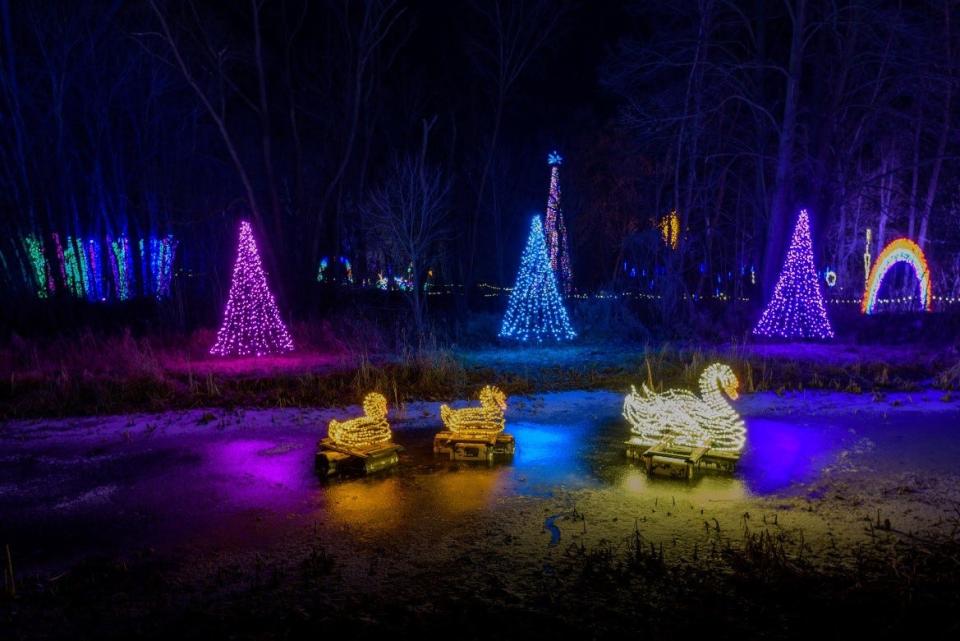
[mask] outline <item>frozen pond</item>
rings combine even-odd
[[[877,484],[877,479],[956,478],[955,463],[960,457],[960,405],[932,391],[874,399],[868,395],[809,393],[786,395],[756,394],[736,403],[748,423],[748,446],[734,476],[704,474],[690,482],[648,478],[640,467],[627,461],[622,445],[629,432],[620,414],[622,395],[605,392],[564,392],[510,400],[507,430],[516,437],[517,451],[512,463],[487,467],[433,458],[432,439],[439,426],[436,403],[413,403],[393,415],[395,441],[405,447],[398,469],[380,476],[322,483],[313,472],[315,445],[331,416],[347,416],[357,410],[300,410],[196,411],[149,415],[8,423],[0,428],[0,538],[16,550],[20,569],[50,570],[88,554],[116,554],[146,546],[164,551],[185,546],[226,548],[269,545],[283,539],[287,532],[310,524],[334,532],[348,532],[359,541],[378,540],[414,528],[418,536],[437,536],[469,515],[508,510],[539,533],[544,517],[573,503],[634,518],[652,500],[684,501],[691,506],[728,505],[735,511],[754,501],[816,496],[824,491],[825,479]]]

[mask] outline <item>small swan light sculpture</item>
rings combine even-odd
[[[392,439],[392,434],[390,426],[387,420],[387,400],[383,395],[375,392],[367,394],[363,402],[364,416],[341,422],[336,420],[331,420],[328,426],[328,436],[339,446],[356,449],[369,449],[379,445],[387,445]]]
[[[706,368],[699,379],[701,398],[686,390],[670,390],[657,394],[643,384],[639,394],[633,385],[624,402],[623,414],[630,424],[634,442],[653,445],[664,442],[693,447],[702,447],[731,452],[739,452],[744,446],[746,434],[745,424],[727,399],[734,400],[738,398],[738,380],[729,366],[715,362]]]
[[[503,431],[505,427],[506,396],[499,388],[489,385],[482,388],[479,393],[480,407],[472,407],[460,409],[454,409],[445,404],[440,406],[440,416],[446,428],[451,432],[465,435],[478,436],[493,436]]]

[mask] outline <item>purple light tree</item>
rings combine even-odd
[[[771,299],[753,331],[753,335],[793,339],[820,339],[833,338],[834,334],[827,315],[814,264],[810,226],[808,213],[804,208],[800,213],[787,252],[786,257]]]
[[[250,223],[241,220],[238,250],[229,295],[222,324],[210,353],[219,356],[260,356],[290,351],[294,349],[292,338],[280,317],[275,300],[268,286]]]
[[[561,207],[561,192],[559,182],[559,167],[564,159],[555,151],[548,155],[548,163],[551,167],[551,177],[544,226],[544,233],[547,245],[550,264],[556,275],[557,284],[562,294],[570,294],[572,277],[569,253],[569,244]]]

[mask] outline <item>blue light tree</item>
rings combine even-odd
[[[522,257],[515,286],[511,293],[499,336],[525,342],[563,341],[575,338],[576,334],[571,326],[568,315],[558,291],[555,273],[551,266],[542,226],[539,216],[533,216],[530,232]]]

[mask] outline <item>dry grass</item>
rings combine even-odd
[[[179,408],[252,406],[263,407],[337,406],[355,403],[368,391],[380,391],[395,403],[412,400],[447,400],[472,394],[481,384],[497,384],[511,394],[578,389],[624,389],[644,379],[654,388],[695,387],[702,369],[713,360],[725,360],[739,374],[743,392],[796,390],[810,388],[854,392],[908,390],[933,383],[949,391],[960,385],[959,364],[948,354],[929,349],[902,350],[890,359],[885,351],[848,347],[844,359],[824,359],[824,348],[768,351],[756,346],[737,344],[706,348],[681,344],[581,345],[558,349],[556,358],[542,352],[488,349],[473,353],[494,355],[477,360],[471,354],[448,350],[433,341],[418,349],[406,347],[391,351],[370,327],[348,327],[337,336],[328,328],[304,325],[295,328],[301,355],[242,364],[214,361],[205,354],[213,333],[206,331],[187,336],[137,338],[128,333],[105,338],[88,332],[39,344],[14,338],[0,352],[0,417],[56,416],[168,410]],[[515,356],[501,361],[497,355]]]
[[[358,593],[341,574],[349,564],[317,540],[302,549],[283,548],[214,563],[217,571],[180,572],[148,551],[128,559],[90,559],[53,579],[28,580],[5,624],[15,637],[56,638],[67,628],[101,639],[112,638],[315,638],[318,630],[329,636],[377,638],[398,633],[426,638],[448,636],[452,628],[465,638],[608,638],[634,636],[745,638],[808,638],[810,634],[857,638],[891,638],[915,633],[918,620],[948,639],[956,630],[955,609],[960,602],[957,568],[960,543],[955,535],[926,540],[887,530],[839,564],[808,560],[805,542],[760,529],[735,543],[723,539],[685,558],[667,553],[636,530],[624,541],[603,541],[590,548],[574,542],[552,563],[531,562],[516,554],[493,555],[479,569],[466,564],[441,572],[403,573],[391,578],[389,590]],[[383,578],[371,560],[368,582],[370,590]],[[477,620],[497,622],[493,627],[476,625]]]

